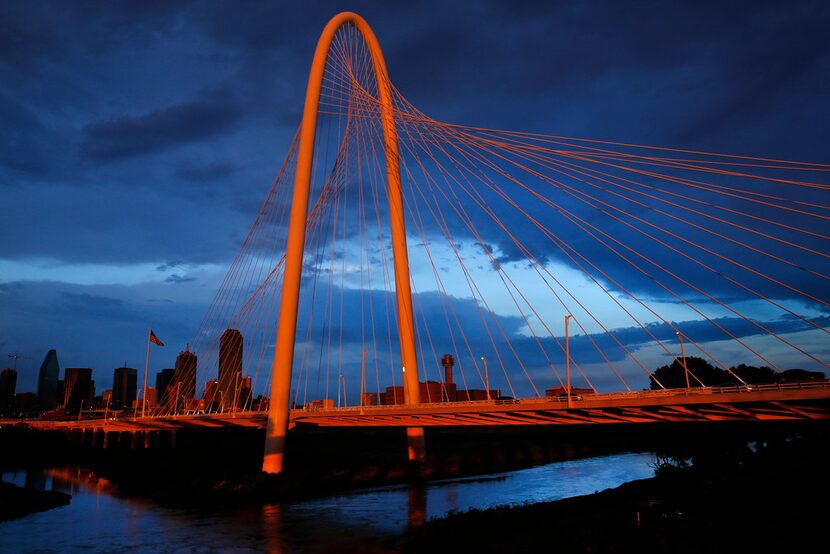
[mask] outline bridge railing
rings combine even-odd
[[[821,380],[753,385],[734,385],[711,387],[697,387],[673,389],[629,391],[605,393],[575,393],[571,395],[571,401],[597,399],[652,398],[709,394],[719,394],[739,392],[746,393],[770,391],[824,388],[830,388],[830,380]],[[553,402],[562,403],[567,402],[567,395],[560,395],[551,397],[517,398],[464,401],[420,403],[416,406],[426,408],[433,407],[438,408],[450,404],[454,406],[476,406],[522,404],[537,404],[541,402]],[[401,404],[351,406],[331,408],[309,407],[299,408],[293,411],[297,413],[340,412],[359,412],[363,410],[388,410],[401,409],[407,405]]]
[[[713,387],[698,387],[674,389],[629,391],[605,393],[573,393],[571,400],[577,402],[594,399],[605,400],[639,398],[653,398],[710,394],[743,393],[749,394],[759,392],[830,388],[830,380],[813,380],[809,381],[796,381],[770,384],[732,385]],[[567,402],[566,394],[553,397],[518,398],[444,402],[420,403],[419,408],[438,408],[451,406],[479,406],[525,404],[538,404],[542,402],[563,403]],[[291,410],[298,415],[312,413],[359,413],[363,411],[380,411],[406,408],[404,404],[353,406],[326,409],[305,407]],[[176,419],[200,416],[205,417],[252,417],[265,414],[261,411],[239,411],[221,414],[199,414],[191,413],[147,416],[143,417],[119,417],[109,421],[133,421],[145,419]],[[31,423],[42,429],[56,429],[72,424],[101,421],[84,418],[77,420],[40,420],[36,419],[20,420],[15,423]]]

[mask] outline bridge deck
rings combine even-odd
[[[539,398],[403,405],[353,407],[316,411],[306,410],[292,410],[290,416],[291,426],[300,423],[321,426],[381,426],[388,427],[439,426],[548,425],[557,425],[658,422],[665,421],[708,421],[830,419],[830,381],[745,387],[676,389],[663,391],[640,391],[572,396],[569,409],[567,398]],[[171,430],[185,428],[265,427],[267,415],[262,412],[233,412],[220,414],[192,414],[157,417],[55,421],[28,420],[20,423],[31,428],[73,430],[133,431]]]

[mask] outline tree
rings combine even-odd
[[[776,382],[777,374],[772,368],[765,366],[758,367],[754,366],[748,366],[744,364],[740,364],[730,368],[731,371],[747,384],[768,384]]]
[[[819,381],[827,379],[825,373],[820,371],[810,371],[798,368],[792,368],[775,375],[775,382],[782,383],[789,382],[812,381]]]
[[[686,357],[685,362],[689,372],[688,381],[690,387],[702,387],[701,383],[705,386],[716,386],[733,379],[727,371],[716,368],[700,357]],[[650,378],[650,389],[655,390],[663,388],[686,388],[686,370],[681,359],[676,359],[669,365],[663,366],[655,370]]]

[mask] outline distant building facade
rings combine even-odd
[[[252,387],[250,374],[241,380],[238,393],[237,406],[243,409],[250,410],[252,405]]]
[[[180,404],[189,405],[187,400],[195,398],[196,392],[196,377],[198,360],[196,354],[190,351],[188,346],[185,351],[181,352],[176,359],[173,381],[169,384],[167,394],[169,407]]]
[[[60,371],[60,367],[55,349],[49,350],[42,363],[39,372],[37,394],[37,401],[41,410],[49,410],[54,409],[59,402],[62,402],[62,396],[58,396],[58,384]]]
[[[467,389],[465,390],[457,391],[456,401],[469,401],[492,400],[498,399],[501,395],[501,389]]]
[[[167,397],[166,396],[168,388],[174,377],[175,369],[173,368],[166,368],[156,374],[155,386],[157,398],[159,404],[166,404]]]
[[[334,399],[325,399],[323,400],[313,400],[306,405],[304,409],[308,411],[315,411],[330,410],[334,409]]]
[[[17,370],[10,368],[5,368],[0,373],[0,415],[10,416],[14,410],[17,376]]]
[[[239,406],[239,391],[241,384],[241,378],[243,351],[243,335],[236,329],[226,329],[220,339],[218,378],[219,391],[221,391],[220,400],[225,409],[234,405],[234,400]]]
[[[158,402],[157,390],[153,387],[148,387],[146,390],[146,404],[147,408],[157,406]]]
[[[218,400],[218,380],[209,380],[206,384],[203,398],[204,410],[207,412],[215,412],[220,410],[221,406]]]
[[[469,399],[476,400],[479,392],[481,393],[482,399],[486,399],[486,391],[478,391],[473,390],[457,391],[455,383],[444,383],[432,381],[419,382],[420,403],[430,403],[453,402],[461,400],[468,400],[468,396],[473,396]],[[380,401],[381,405],[387,405],[404,404],[404,386],[391,386],[386,388],[384,392],[380,393]],[[500,395],[500,390],[490,390],[492,400]],[[365,393],[372,396],[375,393]]]
[[[25,417],[29,417],[37,413],[38,413],[37,398],[36,394],[31,392],[15,393],[13,410],[13,414],[16,418],[20,415]]]
[[[421,403],[435,403],[484,400],[494,400],[501,397],[501,389],[470,389],[458,390],[456,385],[453,381],[453,372],[454,360],[452,355],[447,354],[442,357],[441,362],[445,371],[445,382],[428,381],[419,383],[419,394]],[[363,405],[375,405],[378,401],[382,405],[388,405],[405,404],[404,386],[389,386],[382,393],[364,392],[362,396]]]
[[[62,404],[67,414],[78,414],[84,407],[91,408],[94,398],[94,382],[92,379],[92,368],[66,368],[64,378],[64,382],[63,391],[64,395]]]
[[[134,399],[131,406],[135,409],[137,414],[143,410],[141,409],[149,410],[156,406],[157,402],[157,394],[156,389],[152,387],[148,387],[146,390],[146,405],[143,398],[138,398]]]
[[[131,408],[137,397],[137,369],[126,367],[119,367],[114,369],[111,402],[111,409],[122,409]]]

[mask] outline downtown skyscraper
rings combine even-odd
[[[220,339],[218,378],[219,403],[226,409],[239,406],[240,401],[239,389],[242,384],[242,377],[243,337],[239,330],[233,329],[226,329]]]
[[[40,368],[39,373],[37,392],[37,401],[41,410],[49,410],[54,409],[60,400],[61,404],[63,400],[58,398],[58,385],[60,368],[55,348],[48,351]]]

